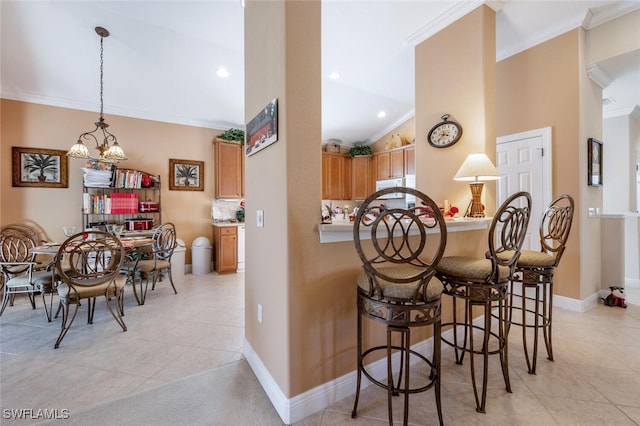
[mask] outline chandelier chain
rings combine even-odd
[[[105,37],[101,36],[100,41],[100,119],[102,122],[103,118],[103,42],[104,38]]]

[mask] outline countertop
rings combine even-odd
[[[319,224],[318,229],[321,243],[328,243],[346,241],[353,241],[353,223],[346,220],[334,220],[332,224]],[[487,217],[485,218],[458,218],[446,220],[447,232],[459,232],[488,229],[493,218]],[[363,232],[361,238],[369,238],[370,234]],[[430,232],[436,232],[434,229]]]
[[[225,227],[233,226],[236,227],[241,226],[245,226],[245,222],[211,222],[212,226]]]

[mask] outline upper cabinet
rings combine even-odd
[[[343,200],[347,200],[351,199],[352,175],[352,168],[351,159],[343,155],[323,152],[322,157],[322,199]]]
[[[374,154],[376,160],[374,161],[375,167],[374,173],[375,171],[376,180],[383,180],[395,178],[402,178],[405,174],[405,168],[404,149],[398,149]]]
[[[215,198],[231,198],[235,199],[244,197],[244,163],[243,146],[241,143],[222,140],[218,138],[214,139],[215,171]]]
[[[404,175],[415,175],[415,149],[414,145],[404,149]]]
[[[371,158],[367,156],[363,156],[359,157],[357,156],[352,159],[352,199],[357,200],[363,200],[373,192],[372,189],[370,173],[371,165]]]

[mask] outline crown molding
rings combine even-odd
[[[640,107],[637,105],[634,106],[621,108],[609,111],[603,112],[603,119],[607,119],[625,116],[629,116],[635,119],[640,120]]]
[[[387,134],[389,133],[415,115],[415,110],[413,109],[401,117],[379,132],[371,136],[371,138],[364,144],[370,145],[377,141]]]
[[[402,41],[406,44],[415,47],[427,39],[445,28],[457,20],[466,15],[487,2],[480,0],[474,0],[472,1],[468,1],[458,2],[441,14],[427,23],[415,32]],[[495,6],[500,1],[491,1],[490,3]]]
[[[592,64],[587,66],[587,74],[590,79],[598,85],[601,89],[605,89],[607,87],[612,83],[614,79],[597,64]]]
[[[621,1],[607,6],[605,10],[594,15],[590,9],[583,23],[583,28],[587,30],[594,28],[600,25],[634,11],[640,9],[640,3],[636,0],[628,1]]]

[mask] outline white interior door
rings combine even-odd
[[[547,127],[516,134],[499,137],[496,144],[496,166],[502,178],[497,183],[497,208],[510,195],[519,191],[526,191],[530,193],[532,198],[532,213],[523,249],[540,250],[539,235],[539,225],[543,212],[551,201],[551,186],[552,182],[551,169],[551,128]]]

